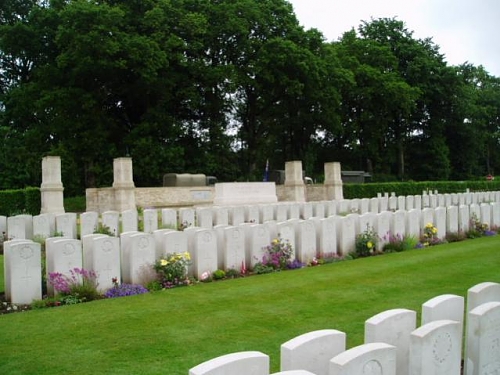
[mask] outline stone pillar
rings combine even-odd
[[[330,162],[324,164],[325,179],[324,183],[325,191],[325,200],[343,200],[343,183],[341,177],[341,166],[339,162]]]
[[[61,181],[61,160],[59,156],[47,156],[42,159],[42,181],[40,189],[41,193],[41,214],[47,213],[60,214],[65,212],[64,206],[63,185]]]
[[[302,161],[291,161],[285,163],[285,193],[286,201],[304,202],[306,201],[305,194],[305,185],[303,180]]]
[[[115,203],[115,210],[119,212],[131,209],[136,210],[135,193],[135,186],[133,180],[133,176],[132,159],[128,157],[114,159],[113,165],[114,179],[113,184]]]

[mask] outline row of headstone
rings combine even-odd
[[[470,288],[467,293],[467,307],[465,311],[466,322],[464,322],[464,297],[449,294],[438,296],[424,303],[421,312],[421,326],[417,327],[417,312],[405,309],[395,309],[382,312],[365,321],[364,343],[346,350],[346,333],[333,329],[327,329],[309,332],[281,344],[280,367],[281,372],[274,374],[329,375],[378,374],[391,375],[462,375],[462,348],[465,348],[463,375],[497,374],[500,370],[500,283],[485,282]],[[189,370],[189,375],[219,375],[236,373],[240,375],[269,375],[269,356],[259,351],[251,351],[227,354],[207,361]],[[465,346],[462,337],[464,323],[466,327]]]
[[[128,283],[138,283],[153,263],[165,254],[190,252],[192,261],[188,274],[199,279],[205,273],[211,273],[218,269],[227,270],[251,269],[262,260],[268,246],[275,237],[290,244],[294,250],[293,257],[306,265],[318,256],[343,256],[355,250],[356,236],[370,228],[381,238],[377,245],[381,250],[391,237],[410,235],[418,238],[427,223],[432,222],[436,226],[438,238],[442,239],[449,233],[468,230],[471,212],[478,212],[486,224],[495,225],[500,219],[500,203],[483,204],[479,205],[442,207],[419,210],[358,214],[351,213],[345,216],[332,215],[326,218],[313,217],[307,220],[291,219],[282,222],[268,221],[263,224],[248,223],[244,222],[238,225],[218,225],[208,228],[189,226],[183,231],[172,229],[151,229],[152,233],[131,230],[123,233],[118,237],[101,234],[87,234],[82,237],[82,245],[77,245],[78,239],[70,237],[49,237],[46,241],[48,271],[65,273],[81,264],[84,269],[96,271],[99,275],[99,284],[102,289],[109,287],[114,276]],[[26,263],[21,259],[5,261],[5,267],[15,268]],[[69,246],[78,249],[79,262],[68,256]],[[75,232],[73,221],[60,220],[70,231]],[[22,223],[30,223],[28,216],[12,217]],[[80,216],[82,223],[90,219],[86,212]],[[32,241],[21,238],[9,241],[23,241],[27,243]],[[26,285],[18,279],[15,284]],[[107,216],[105,223],[112,224]],[[5,271],[5,277],[9,278],[10,273]],[[64,214],[64,218],[76,216]],[[30,277],[37,279],[36,273]],[[29,226],[18,225],[25,229]],[[150,209],[152,216],[155,211]],[[59,250],[53,251],[52,246]]]

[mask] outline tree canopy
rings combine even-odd
[[[461,66],[449,66],[432,39],[416,39],[403,21],[396,19],[371,19],[346,32],[336,41],[327,41],[317,29],[304,29],[299,23],[290,3],[284,0],[0,0],[0,189],[40,185],[42,156],[58,154],[62,158],[64,186],[68,195],[81,194],[85,188],[111,185],[113,158],[131,156],[134,164],[134,180],[137,186],[160,186],[165,172],[191,172],[217,176],[220,181],[260,180],[267,160],[272,169],[283,169],[285,161],[302,160],[307,174],[321,179],[324,162],[340,161],[344,170],[367,170],[375,180],[420,180],[473,179],[499,170],[500,80],[481,67],[464,62]]]

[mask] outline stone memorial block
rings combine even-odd
[[[344,199],[337,202],[337,214],[340,215],[345,215],[351,213],[351,209],[350,200]]]
[[[309,220],[305,220],[298,223],[296,232],[296,246],[295,250],[296,258],[301,262],[307,264],[313,260],[317,255],[316,242],[316,229],[313,221]]]
[[[212,229],[213,227],[213,213],[212,208],[208,207],[198,207],[200,208],[196,208],[196,225],[203,228]]]
[[[54,234],[55,230],[55,216],[52,214],[42,214],[33,216],[33,232],[34,238],[46,238],[50,237]]]
[[[41,245],[32,241],[22,240],[12,240],[4,242],[4,270],[5,292],[6,300],[14,304],[31,304],[34,300],[38,300],[42,298],[41,278]]]
[[[458,206],[458,228],[459,232],[463,233],[467,233],[469,231],[470,225],[470,216],[469,205],[461,204],[463,205]]]
[[[307,370],[316,375],[328,375],[329,365],[330,360],[346,350],[346,333],[332,329],[324,329],[310,332],[296,337],[282,344],[280,350],[281,354],[280,359],[280,371],[303,370]]]
[[[380,212],[380,203],[379,198],[373,197],[374,198],[370,198],[369,211],[372,213],[376,214]]]
[[[359,215],[355,214],[349,214],[349,215],[341,217],[336,220],[337,226],[337,250],[340,255],[344,256],[350,253],[355,251],[356,223],[358,219]]]
[[[445,239],[446,237],[446,227],[447,211],[445,207],[438,207],[434,209],[433,221],[435,226],[437,230],[437,237],[440,239]]]
[[[158,210],[156,209],[144,209],[143,214],[143,221],[144,227],[143,232],[148,233],[152,233],[157,230],[158,230]]]
[[[329,369],[329,375],[352,375],[356,374],[363,375],[396,375],[396,347],[385,343],[370,343],[354,347],[336,356],[330,360]]]
[[[76,239],[78,235],[77,230],[77,213],[65,213],[63,214],[59,214],[55,216],[56,227],[56,231],[62,234],[63,237],[68,238]]]
[[[179,215],[179,222],[181,226],[185,228],[188,227],[195,226],[195,210],[191,208],[180,208],[178,213]]]
[[[492,228],[496,228],[500,227],[500,202],[492,202],[491,205],[491,219],[492,217],[491,226]]]
[[[214,189],[214,205],[220,206],[223,205],[240,205],[266,203],[275,203],[278,201],[276,193],[276,186],[274,182],[233,182],[231,183],[216,183]]]
[[[458,225],[458,206],[447,206],[447,218],[446,223],[447,221],[447,227],[446,229],[447,233],[458,233],[459,228]]]
[[[135,192],[135,186],[133,180],[133,171],[132,158],[128,157],[122,157],[113,159],[113,182],[112,186],[114,191],[114,209],[120,212],[130,209],[136,209]],[[116,236],[118,236],[120,232],[116,232]]]
[[[232,374],[245,375],[269,375],[269,371],[270,363],[269,356],[263,353],[254,351],[248,351],[246,352],[241,352],[233,353],[214,358],[208,361],[204,362],[189,370],[189,375],[228,375]]]
[[[458,322],[450,320],[438,320],[426,324],[411,333],[410,345],[409,372],[412,375],[427,375],[431,374],[448,375],[460,375],[461,367],[461,357],[462,345],[461,328]]]
[[[218,269],[217,251],[217,238],[215,232],[212,230],[203,228],[205,229],[199,229],[194,233],[192,254],[193,264],[193,275],[199,280],[203,279],[202,275],[206,272],[211,273]]]
[[[313,204],[310,202],[304,202],[299,206],[300,212],[300,218],[304,220],[307,220],[313,217]]]
[[[7,218],[7,237],[9,240],[22,239],[26,239],[31,240],[33,237],[33,232],[32,215],[15,215]]]
[[[227,207],[219,206],[215,206],[217,207],[213,207],[214,212],[213,210],[214,225],[229,225],[229,210]]]
[[[124,232],[131,232],[138,231],[138,214],[137,210],[131,209],[130,210],[126,210],[121,213],[121,218],[122,226],[121,231]]]
[[[370,213],[363,214],[358,216],[358,220],[356,220],[356,227],[355,229],[356,235],[363,233],[368,230],[373,231],[375,226],[376,216],[378,214],[372,213],[374,212],[368,212]]]
[[[269,221],[273,221],[275,214],[274,216],[275,205],[260,205],[258,206],[259,210],[259,223],[265,223]]]
[[[413,209],[412,209],[406,212],[405,220],[405,223],[406,235],[416,237],[417,239],[420,238],[420,234],[421,230],[420,225],[420,218],[421,210]]]
[[[295,227],[293,223],[293,222],[286,221],[284,222],[278,222],[277,225],[277,236],[282,239],[283,243],[284,242],[290,243],[291,247],[295,250],[296,248],[296,244]],[[270,239],[273,240],[274,238]]]
[[[115,236],[119,236],[120,232],[119,223],[120,225],[120,215],[118,211],[106,211],[101,214],[102,225],[104,228],[108,228],[110,232],[111,233]]]
[[[452,320],[458,322],[460,326],[460,332],[459,337],[462,337],[464,321],[464,310],[465,302],[463,297],[449,294],[445,294],[433,298],[424,303],[422,306],[421,325],[440,320]]]
[[[484,224],[488,225],[488,228],[492,227],[491,226],[491,205],[488,203],[481,203],[480,206],[480,213],[481,223]]]
[[[175,209],[165,208],[161,210],[161,224],[163,228],[175,229],[176,230],[178,229],[178,225],[177,212]]]
[[[245,216],[245,222],[250,223],[259,224],[259,219],[260,221],[259,214],[259,207],[256,205],[246,205],[248,206],[244,206]]]
[[[229,224],[233,226],[237,226],[245,222],[245,211],[244,206],[233,206],[235,207],[230,207],[229,212]]]
[[[321,256],[325,256],[329,257],[337,254],[337,243],[336,226],[336,222],[337,218],[334,216],[331,217],[318,219],[317,217],[314,221],[316,228],[316,241],[317,253]]]
[[[288,204],[280,204],[276,205],[276,220],[278,223],[287,221],[288,219]]]
[[[405,211],[406,209],[406,197],[404,196],[399,196],[397,197],[398,201],[398,204],[397,209],[400,210]]]
[[[317,218],[324,218],[326,217],[326,213],[325,206],[324,202],[314,202],[312,203],[313,207],[313,216]]]
[[[324,163],[324,173],[325,177],[324,184],[324,197],[328,200],[332,200],[343,199],[343,182],[341,176],[341,164],[338,162],[330,162],[328,163]]]
[[[476,307],[469,312],[467,320],[467,329],[465,367],[465,375],[499,374],[500,368],[500,302],[487,302]]]
[[[223,238],[224,238],[222,249],[223,247],[223,262],[224,266],[219,268],[227,270],[232,269],[240,271],[246,260],[245,257],[246,252],[245,249],[245,233],[243,229],[244,228],[231,226],[223,229],[224,234]]]
[[[132,232],[122,249],[121,256],[122,266],[121,268],[122,282],[132,284],[142,284],[146,270],[154,264],[156,260],[155,243],[153,235],[148,233]]]
[[[98,227],[99,220],[99,216],[97,212],[89,211],[90,212],[85,212],[81,214],[80,215],[80,238],[84,238],[82,237],[90,234],[94,234],[97,231]]]
[[[467,307],[466,312],[469,312],[473,309],[484,303],[491,302],[500,302],[500,284],[495,282],[484,282],[476,285],[468,289],[467,294]]]
[[[406,219],[406,212],[404,211],[398,210],[394,212],[393,212],[391,219],[390,227],[391,235],[396,237],[397,236],[401,237],[401,238],[406,235],[406,227],[405,223]]]
[[[42,159],[42,182],[40,187],[41,199],[41,213],[43,214],[47,213],[60,214],[65,212],[64,207],[63,185],[61,181],[61,160],[59,156],[47,156]]]
[[[77,268],[81,269],[83,267],[82,244],[80,240],[60,237],[54,237],[46,239],[45,243],[46,255],[46,268],[47,280],[49,280],[48,274],[53,273],[60,273],[69,277],[71,277],[70,270]],[[54,290],[53,285],[49,282],[47,282],[47,290],[49,295],[54,295]]]
[[[338,206],[337,201],[326,201],[325,204],[325,216],[328,217],[335,215],[339,212],[338,210]]]
[[[188,235],[183,231],[171,231],[163,233],[164,243],[164,250],[161,256],[165,254],[182,253],[189,252],[188,243]]]
[[[404,375],[408,374],[409,357],[410,335],[412,331],[416,329],[416,312],[411,310],[403,309],[391,309],[378,314],[369,319],[365,323],[365,343],[372,343],[381,342],[392,345],[396,348],[397,355],[396,366],[396,373],[399,375]]]
[[[378,250],[382,250],[385,244],[389,242],[390,235],[391,231],[391,222],[393,215],[393,213],[389,211],[383,211],[376,215],[375,219],[374,228],[373,228],[379,239],[378,244]]]
[[[120,256],[120,241],[118,237],[110,236],[103,236],[93,238],[92,255],[92,266],[90,269],[97,273],[98,290],[102,292],[114,286],[112,279],[116,278],[118,283],[121,283]]]
[[[273,375],[317,375],[305,370],[291,370],[289,371],[281,371],[276,373],[270,374]]]

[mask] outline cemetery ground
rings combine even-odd
[[[186,375],[189,369],[214,357],[240,351],[260,351],[271,356],[271,372],[279,372],[279,353],[281,344],[303,333],[321,329],[336,329],[347,333],[347,347],[362,344],[365,320],[387,309],[404,308],[420,312],[422,303],[440,294],[453,294],[465,296],[468,288],[485,281],[500,282],[499,267],[500,237],[498,235],[425,248],[268,274],[200,284],[128,297],[100,300],[87,303],[26,311],[21,313],[0,315],[0,374],[73,374],[85,372],[96,374],[155,374]]]

